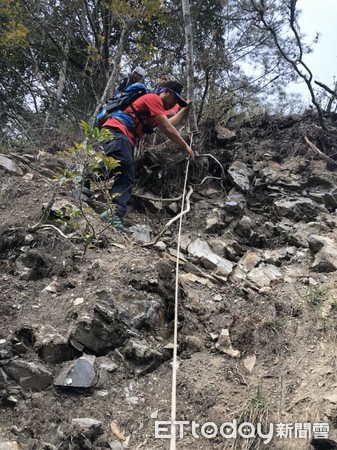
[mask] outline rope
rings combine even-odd
[[[189,200],[193,192],[193,188],[189,185],[189,191],[186,196],[185,200],[187,205],[185,210],[181,211],[178,215],[174,217],[168,222],[166,224],[159,234],[156,237],[153,241],[143,244],[142,243],[142,247],[149,247],[154,245],[171,225],[179,219],[181,219],[186,213],[190,211],[190,200]]]
[[[203,184],[206,179],[215,179],[220,181],[221,182],[221,186],[225,192],[226,190],[223,184],[224,181],[226,176],[225,177],[225,172],[223,167],[219,160],[212,155],[213,154],[206,153],[204,154],[198,154],[197,157],[199,158],[203,158],[205,157],[213,159],[219,166],[221,171],[222,175],[221,177],[205,177],[201,182],[197,184],[193,184],[193,186],[197,186]]]
[[[180,244],[181,240],[182,220],[183,215],[180,216],[179,224],[177,244],[176,276],[175,279],[175,297],[174,320],[174,332],[173,349],[172,372],[172,380],[171,403],[171,427],[170,446],[170,450],[176,450],[176,399],[177,374],[178,366],[177,356],[178,336],[178,302],[179,280],[179,266]],[[188,158],[186,167],[186,171],[181,207],[181,211],[185,210],[184,209],[184,205],[186,192],[190,158]],[[192,133],[190,147],[192,144],[193,135]]]

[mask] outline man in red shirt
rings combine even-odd
[[[109,210],[100,215],[103,221],[110,222],[115,228],[125,232],[129,231],[123,226],[122,219],[126,213],[127,203],[131,196],[132,189],[135,179],[135,165],[133,155],[133,149],[137,141],[155,127],[159,128],[172,142],[178,145],[194,160],[195,154],[191,147],[187,144],[175,127],[185,115],[190,104],[181,97],[182,85],[174,81],[169,81],[160,88],[159,92],[146,94],[134,101],[131,106],[122,112],[118,112],[104,123],[103,127],[110,129],[114,136],[111,140],[104,143],[104,151],[107,156],[111,156],[120,161],[120,165],[117,169],[116,179],[110,191],[113,203],[116,207],[115,218]],[[167,115],[177,103],[183,108],[178,113],[168,119]]]
[[[170,77],[169,74],[164,72],[160,75],[156,89],[152,92],[156,93],[160,93],[161,88],[168,82],[170,81]],[[180,107],[181,106],[177,103],[171,110],[167,116],[168,117],[170,117],[174,115],[179,111]]]

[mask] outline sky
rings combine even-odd
[[[320,81],[332,89],[334,86],[334,77],[337,79],[337,0],[298,0],[297,5],[298,9],[303,10],[299,20],[299,24],[301,29],[307,36],[306,42],[312,42],[317,31],[320,35],[318,44],[313,46],[313,52],[303,58],[304,61],[312,72],[314,80]],[[310,96],[304,82],[290,87],[291,91],[297,92],[301,93],[305,101],[310,102]]]

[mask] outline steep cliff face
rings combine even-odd
[[[201,156],[188,164],[179,150],[163,144],[146,148],[138,162],[138,181],[127,217],[132,233],[127,236],[100,223],[98,213],[103,206],[99,192],[92,200],[74,198],[65,185],[53,195],[55,168],[66,164],[64,157],[55,154],[23,150],[21,154],[4,153],[1,157],[0,314],[0,402],[1,413],[0,448],[47,449],[169,449],[167,423],[171,418],[171,406],[174,302],[178,297],[178,333],[177,412],[178,428],[177,449],[292,449],[335,448],[337,440],[336,334],[337,302],[337,209],[336,139],[337,129],[330,119],[328,134],[320,129],[312,115],[290,117],[256,117],[247,122],[241,117],[208,128],[194,143]],[[179,214],[185,192],[184,211],[179,239]],[[47,218],[40,222],[43,209]],[[177,264],[177,242],[180,250]]]

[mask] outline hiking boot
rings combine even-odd
[[[131,234],[131,231],[123,225],[121,218],[117,216],[113,216],[110,210],[105,210],[100,216],[102,221],[112,224],[110,225],[117,230],[127,234]]]
[[[107,223],[112,223],[114,219],[114,214],[113,216],[110,210],[107,210],[100,214],[101,220]]]
[[[112,223],[112,226],[119,231],[124,232],[122,233],[130,234],[132,233],[129,229],[125,227],[120,217],[116,216],[115,217]]]

